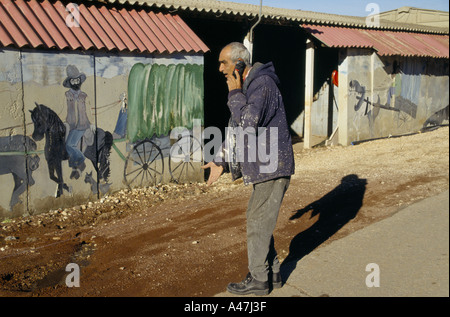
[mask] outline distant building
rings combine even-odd
[[[380,13],[380,19],[382,19],[397,22],[422,25],[436,27],[448,28],[449,24],[449,12],[434,10],[415,8],[413,7],[406,6],[393,10]]]

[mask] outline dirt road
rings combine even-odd
[[[232,183],[228,175],[224,175],[212,188],[203,184],[167,185],[130,191],[124,190],[85,205],[12,220],[4,220],[0,226],[0,296],[211,296],[224,290],[229,282],[241,280],[247,272],[245,232],[245,209],[251,190],[239,181]],[[305,254],[368,225],[390,216],[401,207],[441,192],[449,188],[449,128],[445,127],[430,132],[397,138],[384,139],[347,147],[321,147],[308,150],[302,149],[302,144],[295,144],[296,173],[293,177],[279,216],[278,224],[274,236],[280,259],[284,261],[299,261]],[[76,263],[80,268],[80,287],[67,288],[65,267],[70,263]]]

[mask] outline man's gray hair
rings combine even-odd
[[[229,44],[225,47],[230,47],[230,58],[232,62],[236,62],[240,59],[242,59],[247,66],[251,66],[250,63],[250,57],[251,59],[250,53],[248,50],[242,43],[238,42],[233,42]]]

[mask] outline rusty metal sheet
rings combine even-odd
[[[55,47],[56,45],[51,36],[46,30],[45,28],[37,17],[35,12],[34,12],[32,8],[24,3],[24,0],[18,0],[18,2],[20,2],[19,8],[22,12],[26,20],[30,21],[30,23],[35,28],[36,32],[40,37],[47,47]]]
[[[54,25],[51,19],[44,10],[41,4],[36,0],[31,0],[26,3],[35,14],[37,18],[40,22],[43,27],[47,32],[51,38],[55,43],[57,48],[62,49],[67,48],[68,44],[64,37]],[[53,47],[48,47],[51,48]]]
[[[81,27],[67,27],[66,16],[67,18],[68,12],[65,6],[59,0],[53,4],[54,9],[59,13],[60,17],[60,21],[63,21],[63,25],[59,22],[58,26],[60,31],[62,32],[64,36],[69,42],[73,50],[74,49],[82,48],[87,50],[93,47],[94,44],[92,42]],[[71,31],[71,34],[67,33]]]
[[[381,56],[387,56],[391,55],[404,56],[432,57],[437,58],[449,58],[449,35],[444,35],[410,32],[400,32],[384,30],[361,29],[344,27],[336,27],[317,25],[303,25],[303,28],[314,37],[329,47],[346,48],[346,47],[363,48],[373,48]]]
[[[157,26],[150,15],[148,14],[143,10],[142,9],[139,13],[140,17],[142,18],[145,23],[145,24],[151,31],[153,43],[160,43],[161,47],[163,47],[170,53],[176,51],[175,47],[170,42],[161,40],[165,38],[164,34],[161,31]]]
[[[184,49],[183,48],[180,44],[163,23],[164,19],[162,18],[162,14],[158,13],[159,14],[155,14],[154,12],[149,12],[149,16],[155,24],[160,31],[162,32],[162,36],[158,38],[166,45],[169,43],[174,47],[176,51],[180,51]]]
[[[60,32],[62,36],[67,43],[69,48],[75,49],[80,47],[81,45],[79,42],[70,30],[68,26],[66,25],[66,21],[62,18],[53,4],[48,1],[43,1],[42,3],[38,2],[42,7],[52,22],[48,27],[53,28]],[[16,6],[18,3],[14,1],[9,2],[15,2]],[[33,47],[31,44],[30,42],[30,46]],[[29,23],[29,21],[26,22]]]
[[[25,46],[28,42],[27,40],[20,30],[16,25],[5,9],[7,9],[7,4],[2,1],[0,4],[0,18],[1,24],[9,36],[4,35],[4,38],[0,38],[1,43],[6,42],[6,44],[9,40],[13,43],[19,46]]]
[[[178,15],[174,15],[173,17],[177,22],[185,33],[189,36],[192,41],[191,44],[195,44],[199,47],[196,48],[197,51],[201,51],[205,52],[209,51],[209,49],[200,39],[193,31]]]
[[[78,5],[76,12],[78,16],[77,25],[67,23],[67,17],[71,14],[66,4],[60,1],[14,0],[0,0],[0,47],[14,46],[19,48],[26,47],[35,48],[39,47],[78,50],[105,49],[109,51],[123,51],[145,53],[162,53],[189,52],[204,53],[210,50],[207,47],[189,27],[177,15],[158,13],[143,9],[138,12],[134,9],[118,8],[89,3],[82,3]]]
[[[135,44],[138,47],[139,51],[145,51],[149,48],[143,43],[148,37],[144,34],[139,26],[130,15],[126,9],[122,9],[115,14],[116,18],[119,22],[122,27],[124,28],[131,39]]]

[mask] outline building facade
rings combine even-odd
[[[132,10],[118,6],[112,7],[92,3],[88,5],[45,0],[41,2],[30,1],[0,0],[1,31],[0,40],[0,92],[1,96],[0,137],[1,182],[0,215],[5,218],[85,203],[122,188],[153,185],[173,180],[175,173],[170,173],[168,160],[171,146],[179,139],[179,135],[171,135],[173,128],[182,127],[192,131],[192,121],[197,118],[201,126],[203,119],[203,54],[209,50],[178,16],[153,12],[149,10]]]

